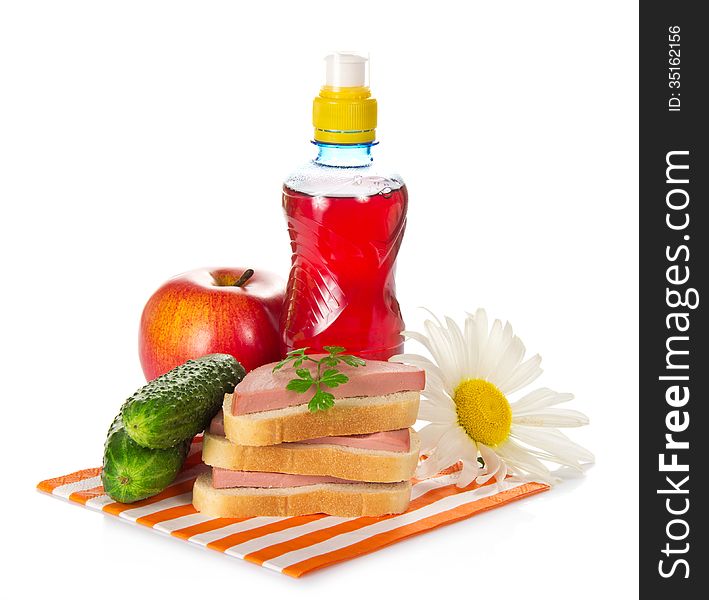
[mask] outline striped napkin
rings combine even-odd
[[[377,550],[406,538],[548,489],[546,484],[509,479],[499,484],[473,485],[460,489],[455,486],[455,469],[445,470],[433,478],[414,482],[410,507],[404,514],[379,517],[342,518],[318,514],[295,517],[257,517],[241,519],[213,518],[201,515],[191,504],[193,482],[207,467],[201,461],[201,436],[196,436],[181,473],[173,484],[156,496],[131,504],[116,503],[104,494],[100,478],[100,467],[80,471],[40,482],[37,487],[40,491],[151,529],[184,541],[224,553],[294,577]]]

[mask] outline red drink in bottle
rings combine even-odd
[[[403,186],[397,189],[362,197],[311,196],[284,186],[283,205],[287,220],[293,253],[282,330],[287,348],[307,347],[318,350],[328,345],[343,345],[350,352],[365,358],[384,360],[402,351],[401,332],[404,326],[395,292],[394,272],[396,259],[406,224],[407,189]]]
[[[281,325],[282,338],[287,351],[302,347],[317,351],[328,345],[346,347],[347,351],[365,358],[385,360],[403,349],[402,331],[404,326],[395,292],[395,263],[406,225],[407,190],[399,175],[387,174],[375,165],[372,154],[376,121],[376,104],[366,84],[367,58],[353,54],[337,54],[327,57],[327,82],[314,104],[315,143],[318,148],[317,158],[291,175],[283,186],[283,205],[291,241],[292,262]]]

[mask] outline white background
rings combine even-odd
[[[637,7],[635,2],[248,2],[3,2],[0,11],[0,231],[4,454],[2,546],[14,556],[1,585],[58,596],[127,597],[252,597],[345,598],[453,595],[484,598],[597,598],[611,590],[615,599],[636,595],[637,552]],[[380,552],[295,580],[210,552],[206,552],[41,495],[33,487],[41,479],[100,464],[104,433],[123,400],[143,382],[137,354],[137,324],[145,300],[164,279],[197,266],[257,266],[287,274],[290,250],[280,204],[280,182],[289,171],[312,156],[311,101],[323,80],[322,57],[329,49],[369,49],[373,91],[380,104],[379,151],[403,173],[410,191],[409,224],[398,266],[398,291],[409,327],[421,324],[420,305],[461,318],[464,312],[484,305],[492,316],[510,320],[530,352],[543,354],[545,371],[539,383],[578,396],[573,406],[590,414],[592,426],[571,433],[598,456],[584,480],[570,481],[547,493],[401,543]]]

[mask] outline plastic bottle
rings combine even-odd
[[[280,331],[286,351],[304,347],[317,352],[325,346],[343,346],[349,352],[365,358],[385,360],[403,349],[403,340],[400,334],[404,326],[395,292],[395,263],[406,225],[407,190],[401,177],[380,168],[374,157],[377,105],[369,90],[369,58],[353,52],[340,52],[326,57],[326,81],[313,105],[314,143],[317,148],[316,158],[291,174],[284,183],[282,200],[292,246],[292,261]]]

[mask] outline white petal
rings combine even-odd
[[[525,346],[519,338],[515,335],[510,341],[494,369],[489,375],[488,380],[494,383],[507,381],[511,375],[521,362],[525,353]]]
[[[477,459],[473,461],[466,459],[462,459],[462,469],[456,485],[460,488],[466,487],[479,477],[481,473],[481,469]]]
[[[455,411],[455,407],[450,395],[443,389],[437,385],[432,383],[424,389],[421,393],[422,398],[428,401],[432,404],[437,404],[445,407],[449,407]]]
[[[513,371],[506,381],[497,383],[497,387],[505,394],[510,394],[528,385],[542,374],[542,369],[540,368],[541,360],[541,356],[537,354],[521,364]]]
[[[480,364],[478,370],[480,378],[489,379],[489,375],[494,369],[498,363],[505,349],[503,337],[503,328],[500,320],[495,320],[490,331],[484,350],[481,356]]]
[[[451,398],[454,393],[449,387],[447,382],[442,379],[438,379],[437,377],[426,377],[426,384],[423,389],[422,394],[443,394]]]
[[[438,457],[433,453],[430,457],[420,463],[417,467],[415,473],[416,478],[421,479],[426,479],[434,476],[441,470],[439,467]]]
[[[594,457],[591,452],[571,440],[564,434],[558,430],[553,428],[539,428],[516,425],[512,425],[511,435],[524,443],[542,450],[552,455],[557,455],[568,461],[573,461],[577,463],[589,463],[594,461]]]
[[[504,326],[503,331],[503,336],[504,346],[508,345],[511,340],[513,339],[514,335],[513,330],[511,324],[507,321]]]
[[[456,432],[459,438],[459,446],[462,448],[461,459],[477,463],[478,453],[478,444],[471,438],[468,435],[462,427],[458,426],[456,428]]]
[[[479,341],[476,322],[474,316],[468,315],[465,322],[464,330],[464,334],[466,349],[466,373],[469,378],[478,378],[479,348]]]
[[[421,397],[428,399],[432,402],[445,406],[449,406],[452,410],[456,410],[451,395],[446,388],[442,387],[437,381],[431,381],[426,384],[424,389],[421,393]]]
[[[450,429],[450,426],[442,423],[430,423],[417,432],[421,442],[421,453],[428,455],[434,450],[443,434]]]
[[[499,469],[501,462],[496,452],[491,448],[483,444],[478,443],[478,449],[485,463],[485,472],[494,474]]]
[[[467,435],[462,428],[458,427],[458,433],[461,438],[461,446],[464,450],[460,458],[462,462],[462,471],[457,483],[457,487],[465,487],[480,475],[481,469],[478,460],[478,444],[470,438]]]
[[[487,314],[485,310],[479,307],[474,316],[477,328],[479,347],[481,356],[485,349],[489,335],[489,331]]]
[[[573,394],[563,393],[558,393],[548,388],[539,388],[527,394],[517,401],[511,404],[513,414],[524,414],[530,411],[534,411],[551,406],[572,400],[574,398]]]
[[[461,433],[460,427],[456,425],[453,427],[448,427],[439,440],[430,457],[420,465],[416,476],[427,477],[434,475],[441,470],[456,464],[462,456],[469,452],[469,447],[471,440]]]
[[[432,311],[423,305],[422,307],[419,307],[430,315],[437,325],[437,326],[441,328],[444,326],[443,325],[437,315]]]
[[[445,317],[446,322],[455,366],[455,370],[454,381],[459,382],[465,378],[466,368],[466,352],[464,336],[458,325],[449,317]]]
[[[504,460],[501,460],[501,462],[500,467],[495,476],[497,482],[505,481],[504,480],[507,476],[508,469],[507,465]]]
[[[430,368],[435,369],[439,368],[429,359],[419,354],[413,353],[404,353],[402,354],[395,355],[389,358],[389,362],[399,362],[413,365],[426,370]]]
[[[456,461],[463,457],[469,457],[467,458],[477,457],[477,445],[457,423],[454,427],[451,427],[447,435],[443,437],[439,443],[439,447],[443,448],[445,452],[453,452],[456,456]]]
[[[478,444],[478,449],[485,463],[485,466],[483,470],[483,474],[476,479],[477,483],[483,484],[496,475],[503,463],[493,449],[483,444]]]
[[[446,388],[440,368],[430,360],[422,355],[406,353],[393,356],[388,360],[391,362],[400,362],[412,365],[424,370],[426,374],[426,386],[434,385],[442,389]]]
[[[440,423],[448,425],[452,425],[457,423],[457,415],[453,402],[446,396],[440,396],[436,398],[429,396],[422,399],[419,406],[418,419],[436,423]],[[447,402],[442,401],[447,399]]]
[[[530,475],[538,480],[549,483],[554,482],[555,479],[547,467],[523,448],[509,438],[505,443],[496,449],[500,457],[506,462],[507,466],[516,472],[524,476]]]
[[[573,460],[569,460],[557,454],[552,455],[546,452],[534,450],[530,450],[529,454],[541,460],[554,463],[563,466],[565,466],[583,473],[582,465],[577,461]]]
[[[403,331],[401,335],[408,339],[412,339],[420,343],[432,354],[431,343],[425,335],[418,332],[411,331],[405,330],[407,331]]]
[[[512,326],[509,322],[505,322],[505,324],[502,331],[502,335],[500,343],[502,350],[499,355],[495,365],[495,369],[497,366],[509,347],[510,343],[513,341],[514,337]]]
[[[495,477],[495,476],[494,472],[489,474],[485,473],[478,476],[475,480],[477,484],[482,485],[488,482],[491,478]]]
[[[443,469],[456,463],[458,459],[454,455],[446,456],[439,448],[435,448],[430,453],[427,459],[420,463],[416,470],[416,477],[420,479],[424,479],[435,476],[438,473]]]
[[[447,330],[440,327],[432,321],[427,320],[423,323],[431,346],[431,353],[435,361],[439,366],[445,383],[448,388],[454,388],[459,381],[453,345]]]
[[[590,419],[584,414],[576,410],[549,408],[551,409],[542,410],[521,415],[513,415],[512,422],[516,424],[533,426],[538,427],[576,427],[588,424]]]

